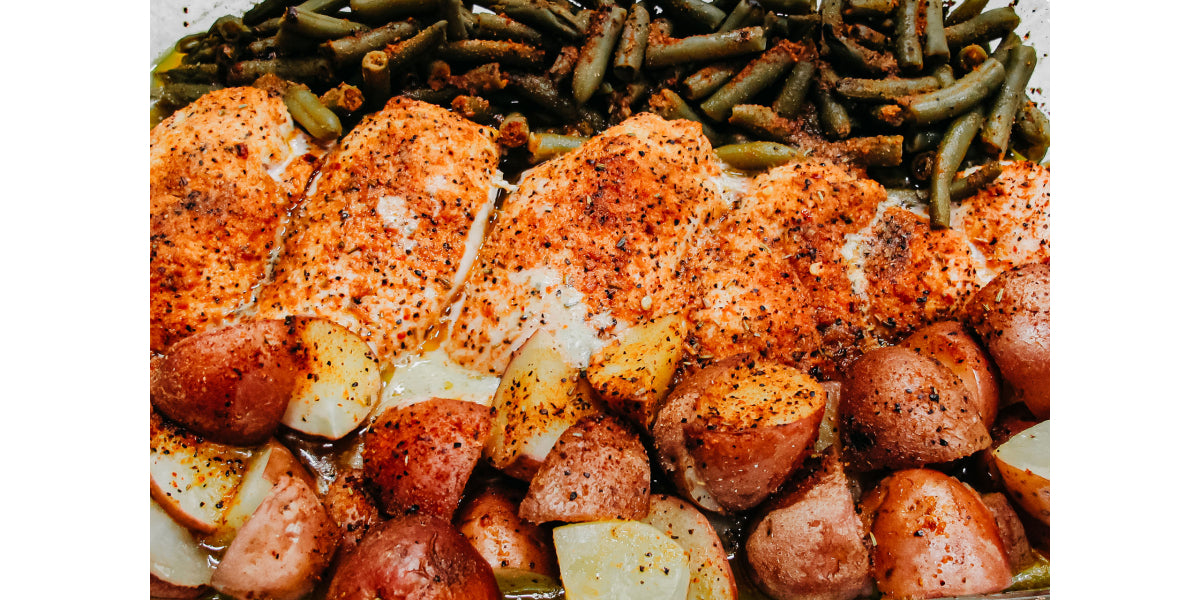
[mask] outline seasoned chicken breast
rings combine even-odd
[[[285,216],[301,194],[321,150],[310,145],[308,136],[295,127],[281,99],[262,90],[242,86],[214,91],[175,113],[150,131],[150,243],[151,351],[160,352],[176,340],[221,324],[226,317],[251,299],[252,289],[265,274],[269,258],[282,231]]]
[[[988,268],[997,274],[1016,266],[1031,262],[1048,262],[1050,257],[1050,167],[1023,161],[1003,163],[1003,170],[994,183],[953,209],[950,228],[963,232],[986,259]]]
[[[682,263],[698,234],[725,206],[721,172],[713,158],[712,150],[696,122],[666,121],[652,114],[640,114],[598,135],[574,151],[529,170],[506,202],[480,255],[479,265],[464,287],[464,303],[445,346],[450,358],[479,372],[503,371],[513,351],[539,328],[549,329],[565,358],[581,367],[601,344],[600,338],[626,325],[684,309],[694,292],[681,277]]]
[[[391,100],[384,109],[364,119],[328,156],[287,233],[283,249],[270,281],[259,292],[255,314],[262,319],[292,315],[324,317],[362,335],[380,359],[389,360],[417,352],[446,309],[456,286],[462,281],[479,245],[497,192],[499,149],[493,140],[494,131],[434,105],[399,97]]]

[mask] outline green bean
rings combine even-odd
[[[1021,103],[1017,113],[1015,123],[1016,131],[1020,137],[1031,144],[1038,145],[1048,145],[1050,141],[1050,125],[1048,117],[1029,99],[1027,95],[1023,95]]]
[[[903,125],[905,121],[903,110],[898,105],[892,104],[881,104],[868,107],[867,111],[869,116],[875,121],[884,125],[891,127],[899,127]]]
[[[900,0],[897,15],[896,40],[895,54],[898,63],[901,68],[908,71],[920,71],[923,67],[923,55],[919,37],[917,33],[919,0]]]
[[[794,119],[799,115],[803,102],[806,97],[816,69],[815,64],[808,61],[798,61],[785,81],[780,92],[772,106],[775,113],[787,119]]]
[[[944,88],[951,85],[955,82],[954,69],[948,65],[941,65],[934,70],[933,75],[939,82],[940,87]]]
[[[444,105],[449,102],[455,97],[459,95],[459,90],[452,87],[445,87],[437,90],[429,88],[423,88],[404,90],[400,94],[406,97],[432,104]]]
[[[241,19],[230,15],[226,15],[217,19],[209,29],[209,33],[217,35],[223,40],[227,42],[236,42],[252,36],[252,31],[245,25]]]
[[[502,596],[507,599],[519,600],[563,600],[566,592],[556,579],[532,572],[515,569],[498,569],[494,574]]]
[[[497,62],[504,65],[526,69],[535,69],[544,62],[545,52],[528,44],[498,40],[462,40],[445,44],[438,52],[440,57],[451,62],[480,63]]]
[[[816,13],[817,8],[817,0],[760,0],[759,4],[767,10],[786,15],[804,15]]]
[[[661,0],[661,4],[672,14],[678,18],[691,23],[708,31],[715,31],[726,18],[726,13],[717,7],[702,0]]]
[[[481,38],[490,39],[495,39],[524,42],[540,46],[543,42],[543,35],[535,29],[504,15],[488,13],[476,13],[477,23],[476,35]]]
[[[965,22],[978,15],[983,11],[989,0],[963,0],[960,4],[944,18],[944,26],[950,26]]]
[[[936,151],[926,151],[912,156],[909,161],[909,169],[914,181],[921,183],[925,183],[929,181],[932,176],[934,165]]]
[[[797,148],[774,142],[759,141],[725,145],[716,148],[715,152],[719,159],[739,170],[748,171],[766,170],[788,162],[802,154]]]
[[[181,63],[186,65],[203,63],[214,62],[216,58],[216,45],[210,46],[201,46],[186,54],[181,58]]]
[[[935,91],[906,98],[899,101],[905,110],[906,120],[918,125],[924,125],[937,121],[962,115],[993,93],[1004,82],[1005,68],[993,58],[989,58],[975,70],[956,81],[953,85]]]
[[[192,83],[182,82],[167,82],[163,86],[159,96],[159,102],[172,107],[181,108],[198,99],[205,94],[223,87],[219,84]]]
[[[683,98],[668,88],[664,88],[649,99],[649,106],[651,111],[668,120],[689,120],[701,124],[702,132],[713,144],[717,143],[719,136],[704,119],[689,106]]]
[[[697,35],[679,39],[658,40],[652,35],[646,50],[645,67],[653,69],[693,62],[708,61],[762,51],[766,49],[766,36],[762,27],[750,27],[727,32]]]
[[[363,56],[368,52],[375,50],[381,50],[389,44],[394,42],[412,37],[417,31],[416,26],[409,22],[403,21],[397,21],[366,32],[360,32],[354,35],[328,41],[322,47],[322,51],[333,60],[338,67],[343,67],[353,64],[360,64]]]
[[[821,2],[819,14],[822,24],[828,31],[835,32],[839,30],[844,23],[843,12],[844,4],[844,0],[824,0]]]
[[[451,109],[463,117],[480,124],[490,125],[494,125],[499,115],[493,108],[488,100],[482,97],[474,96],[460,95],[453,99],[451,103]]]
[[[817,14],[780,16],[769,12],[764,19],[764,27],[769,33],[783,37],[793,41],[797,41],[808,36],[821,25],[821,17]]]
[[[554,83],[546,77],[513,72],[509,74],[509,87],[522,97],[540,106],[553,115],[560,115],[569,119],[579,117],[579,110],[573,103],[561,97]]]
[[[388,45],[382,50],[388,54],[390,67],[394,69],[399,69],[419,56],[428,52],[445,42],[445,30],[447,26],[447,22],[443,20],[437,22],[408,39]]]
[[[924,56],[936,63],[943,63],[949,60],[950,53],[945,34],[943,19],[943,9],[941,0],[926,0]]]
[[[962,48],[957,55],[957,62],[960,69],[964,72],[969,72],[979,66],[982,62],[988,58],[988,52],[978,44],[970,44]]]
[[[340,121],[335,113],[324,106],[318,97],[306,87],[299,85],[290,85],[284,95],[283,100],[294,120],[313,137],[322,142],[329,142],[339,137],[343,131]]]
[[[189,53],[200,47],[203,42],[208,35],[208,32],[198,32],[179,39],[175,46],[176,51],[183,53]]]
[[[893,101],[903,97],[937,90],[942,87],[938,78],[931,75],[923,77],[910,79],[899,78],[881,79],[841,78],[836,85],[836,91],[843,97],[850,99],[866,101]]]
[[[320,97],[321,103],[341,116],[347,116],[359,110],[364,105],[364,96],[358,87],[343,82],[337,86],[328,90]]]
[[[731,79],[741,70],[742,66],[732,62],[719,62],[702,68],[686,78],[681,83],[683,94],[687,99],[696,100],[706,98]]]
[[[350,21],[303,10],[292,6],[287,10],[281,24],[281,28],[307,37],[326,40],[340,38],[369,29],[364,25]]]
[[[993,161],[984,164],[966,175],[960,174],[953,179],[950,188],[950,196],[953,201],[961,201],[974,195],[992,183],[1003,170],[1003,166],[997,161]]]
[[[480,3],[492,10],[506,15],[528,25],[550,31],[565,38],[574,40],[583,36],[587,29],[588,21],[568,8],[542,0],[481,0]]]
[[[390,66],[388,56],[385,52],[376,50],[364,55],[361,64],[362,77],[367,93],[367,97],[371,106],[376,107],[383,106],[392,95]]]
[[[912,134],[909,139],[905,142],[904,151],[910,154],[917,154],[937,147],[945,133],[943,130],[922,130]]]
[[[469,30],[474,28],[468,26],[468,21],[472,21],[474,18],[470,11],[464,11],[463,0],[444,0],[441,6],[439,17],[447,21],[447,39],[451,41],[456,41],[466,39],[469,35]]]
[[[582,104],[592,97],[602,82],[615,45],[623,27],[627,11],[623,8],[614,6],[606,9],[595,18],[589,32],[589,38],[581,50],[580,58],[576,64],[572,85],[572,91],[577,103]]]
[[[208,84],[217,83],[219,79],[219,69],[216,64],[208,63],[200,63],[202,64],[181,65],[168,70],[156,73],[165,82],[206,83]]]
[[[1012,32],[1020,24],[1020,18],[1010,6],[987,11],[967,21],[945,28],[947,43],[952,47],[959,47],[969,44],[1003,37]]]
[[[298,56],[302,56],[312,54],[318,48],[321,41],[319,38],[315,38],[302,34],[294,29],[281,25],[273,37],[275,41],[275,50],[281,54],[288,54]]]
[[[991,52],[990,56],[1002,64],[1006,64],[1011,50],[1022,43],[1020,36],[1014,33],[1009,33],[998,43],[996,48]]]
[[[282,21],[282,16],[270,18],[254,26],[252,29],[253,35],[261,37],[275,34],[278,30]]]
[[[306,0],[296,6],[297,8],[311,12],[329,15],[337,12],[350,5],[350,0]]]
[[[786,143],[791,142],[795,136],[796,123],[778,115],[770,108],[758,105],[740,104],[732,108],[729,120],[730,124],[749,131],[759,137]]]
[[[527,146],[533,163],[539,163],[571,151],[581,146],[588,138],[584,137],[555,134],[542,132],[530,134]]]
[[[845,138],[850,134],[851,128],[850,116],[845,107],[834,98],[833,91],[836,85],[837,75],[829,68],[818,68],[818,84],[816,88],[816,101],[819,119],[822,129],[828,137],[839,139]]]
[[[235,63],[231,66],[227,75],[228,82],[232,85],[248,85],[263,75],[272,74],[286,80],[302,83],[311,83],[324,86],[334,81],[334,72],[332,63],[324,58],[307,57],[303,58],[279,58],[264,60],[246,60]]]
[[[389,22],[407,16],[432,13],[441,5],[441,0],[350,0],[351,15],[369,22]]]
[[[1004,591],[1017,590],[1031,590],[1049,588],[1051,575],[1049,562],[1046,558],[1035,552],[1036,559],[1034,563],[1026,567],[1013,576],[1011,586]]]
[[[930,199],[930,224],[936,229],[949,227],[951,198],[950,189],[953,177],[961,164],[972,141],[982,125],[984,114],[982,106],[977,106],[954,120],[948,128],[936,152]]]
[[[752,18],[754,12],[761,10],[747,0],[740,0],[721,24],[717,31],[724,32],[739,28],[747,24]]]
[[[793,66],[796,60],[790,43],[780,43],[752,61],[736,76],[715,92],[701,104],[701,110],[711,118],[718,121],[723,121],[727,119],[733,106],[742,103],[751,98],[773,83]]]
[[[850,25],[848,29],[849,35],[867,48],[878,51],[886,48],[890,42],[889,38],[884,34],[862,23],[856,23]]]
[[[853,70],[876,75],[882,75],[894,69],[895,63],[892,55],[874,51],[860,44],[855,40],[849,37],[842,31],[843,27],[835,27],[831,35],[827,25],[824,38],[829,51],[836,60],[848,66]]]
[[[276,37],[272,36],[252,41],[245,47],[252,56],[259,57],[265,57],[270,54],[276,52],[277,48],[277,42]]]
[[[509,148],[517,148],[525,145],[529,142],[530,131],[527,119],[523,114],[513,112],[507,115],[502,122],[498,130],[497,142],[502,146]]]
[[[845,156],[863,166],[895,167],[901,164],[903,157],[903,136],[897,135],[890,136],[872,136],[847,139],[834,144],[834,148]]]
[[[643,2],[635,2],[630,9],[613,58],[613,74],[622,81],[629,82],[639,77],[644,59],[649,36],[650,15]]]
[[[288,0],[262,0],[246,11],[242,18],[242,22],[248,26],[252,26],[257,25],[268,19],[282,15],[286,9],[292,2]]]
[[[1005,68],[1005,77],[991,109],[986,118],[980,134],[981,146],[986,153],[995,158],[1002,158],[1007,150],[1015,116],[1029,80],[1037,61],[1036,53],[1031,46],[1020,45],[1012,50]]]
[[[895,10],[897,6],[897,0],[847,0],[846,5],[846,13],[852,16],[862,18],[881,18],[892,14]]]

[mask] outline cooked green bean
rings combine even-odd
[[[759,141],[725,145],[716,148],[715,152],[718,158],[739,170],[748,171],[765,170],[788,162],[801,154],[797,148],[774,142]]]
[[[592,97],[602,82],[615,46],[624,23],[627,12],[624,8],[613,6],[606,9],[595,18],[589,32],[589,38],[581,50],[580,58],[576,64],[572,85],[573,95],[577,102],[582,104]]]
[[[867,112],[872,119],[877,122],[890,127],[899,127],[903,125],[905,120],[903,111],[898,105],[892,104],[880,104],[868,107]]]
[[[163,85],[159,95],[159,103],[176,108],[181,108],[198,99],[205,94],[223,87],[219,84],[192,83],[182,82],[168,82]]]
[[[834,147],[844,155],[863,166],[893,167],[901,164],[903,157],[903,136],[897,135],[890,136],[874,136],[851,138],[835,143]]]
[[[587,19],[575,13],[569,8],[541,0],[481,0],[481,4],[496,12],[501,13],[527,25],[547,30],[568,39],[578,39],[586,32],[588,24]]]
[[[563,600],[565,596],[565,590],[555,578],[531,572],[514,569],[499,569],[494,573],[502,597],[507,599],[538,600]]]
[[[335,113],[323,105],[318,97],[306,87],[299,85],[290,85],[284,95],[283,100],[289,112],[295,121],[312,136],[322,142],[329,142],[340,136],[342,132],[342,127],[340,121]]]
[[[909,169],[914,181],[925,183],[929,181],[932,175],[933,171],[936,151],[926,151],[912,156],[909,161]]]
[[[794,123],[778,115],[770,108],[758,105],[740,104],[732,108],[729,120],[730,124],[747,130],[761,137],[785,143],[792,141],[796,127]]]
[[[836,32],[844,23],[843,12],[844,4],[844,0],[824,0],[821,2],[819,14],[822,24],[830,31]]]
[[[226,15],[217,19],[209,29],[209,33],[217,35],[223,40],[227,42],[235,42],[252,36],[252,31],[243,23],[242,19],[230,15]]]
[[[960,47],[967,44],[1001,38],[1012,32],[1020,24],[1020,18],[1010,6],[987,11],[965,22],[944,28],[947,42],[952,47]]]
[[[850,36],[866,47],[878,51],[883,50],[889,45],[890,41],[886,35],[862,23],[854,23],[849,26],[848,31]]]
[[[892,55],[873,51],[847,35],[839,27],[834,29],[831,35],[825,35],[823,39],[826,43],[832,56],[838,61],[849,66],[852,70],[877,75],[882,75],[894,69],[895,61]],[[828,27],[825,33],[829,33]]]
[[[413,99],[433,104],[444,105],[449,102],[460,93],[456,88],[450,87],[444,87],[437,90],[429,88],[422,88],[405,90],[401,91],[401,95]]]
[[[816,68],[814,63],[807,61],[798,61],[792,69],[772,107],[775,113],[787,119],[793,119],[798,116],[814,75]]]
[[[195,83],[217,83],[220,75],[218,65],[211,63],[203,63],[199,64],[181,65],[168,70],[156,73],[166,82]]]
[[[342,116],[346,116],[359,110],[364,105],[364,96],[358,87],[343,82],[337,86],[326,91],[320,98],[323,105]]]
[[[235,63],[228,69],[227,80],[232,85],[249,85],[263,75],[272,74],[286,80],[302,83],[311,83],[323,86],[334,82],[334,72],[332,63],[325,58],[313,57],[303,58],[279,58],[264,60],[248,60]]]
[[[175,46],[176,51],[183,53],[189,53],[199,48],[208,35],[208,32],[199,32],[179,39]]]
[[[1048,117],[1029,99],[1027,95],[1023,95],[1016,117],[1015,125],[1016,131],[1020,137],[1031,144],[1038,145],[1048,145],[1050,141],[1050,125]]]
[[[796,60],[791,44],[785,42],[776,45],[752,61],[736,76],[715,92],[701,104],[701,110],[711,118],[718,121],[723,121],[727,119],[733,106],[742,103],[751,98],[773,83],[793,66]]]
[[[941,65],[934,70],[933,75],[939,82],[940,86],[944,88],[950,86],[955,82],[954,69],[948,65]]]
[[[551,115],[560,115],[569,119],[577,118],[580,112],[575,105],[561,96],[553,82],[546,77],[515,72],[508,75],[509,87],[522,97],[534,103],[547,110]]]
[[[915,154],[936,148],[945,134],[945,130],[935,129],[916,131],[905,141],[904,152],[911,154]]]
[[[920,71],[923,67],[923,54],[917,30],[919,15],[919,0],[901,0],[897,11],[896,42],[895,51],[896,59],[901,69],[909,71]]]
[[[936,152],[930,199],[930,223],[934,229],[949,227],[951,194],[950,189],[953,178],[963,160],[972,141],[981,127],[984,117],[983,106],[977,106],[954,120],[948,128]]]
[[[981,145],[985,152],[995,158],[1002,158],[1007,150],[1013,126],[1014,119],[1037,61],[1036,53],[1031,46],[1020,45],[1012,50],[1005,68],[1005,79],[986,118],[980,134]]]
[[[925,23],[925,33],[924,56],[936,63],[943,63],[949,60],[950,53],[945,34],[943,19],[943,9],[941,0],[928,0],[926,4]]]
[[[326,42],[322,47],[322,51],[328,56],[340,67],[361,63],[362,57],[368,52],[381,49],[394,42],[412,37],[417,31],[416,26],[406,21],[397,21],[372,30]]]
[[[1009,33],[998,43],[996,48],[992,52],[990,56],[1002,64],[1006,64],[1011,50],[1022,43],[1020,36],[1014,33]]]
[[[977,44],[970,44],[962,48],[957,55],[957,62],[960,69],[965,72],[969,72],[979,66],[982,62],[988,58],[988,53],[984,48]]]
[[[1013,576],[1011,585],[1005,591],[1016,590],[1033,590],[1046,588],[1050,588],[1050,578],[1051,574],[1049,561],[1046,558],[1035,552],[1036,559],[1034,563],[1026,567]]]
[[[850,99],[869,101],[893,101],[902,97],[924,93],[940,89],[942,85],[937,77],[931,75],[923,77],[910,79],[899,78],[883,79],[841,78],[836,85],[836,91],[843,97]]]
[[[980,166],[967,175],[960,174],[953,179],[950,188],[950,196],[952,201],[961,201],[974,195],[994,181],[1003,170],[1003,166],[997,161],[991,161]]]
[[[587,137],[564,135],[542,132],[540,133],[532,133],[529,137],[527,146],[533,163],[538,163],[548,160],[577,148],[587,141]]]
[[[851,128],[850,116],[845,107],[836,100],[833,93],[838,77],[830,68],[818,68],[818,84],[816,88],[816,101],[819,119],[822,129],[828,137],[839,139],[845,138],[850,134]]]
[[[469,26],[468,21],[473,21],[474,17],[469,10],[465,10],[462,0],[443,0],[440,12],[440,17],[447,21],[447,40],[456,41],[465,39],[471,34],[469,30],[474,28],[473,22]]]
[[[989,0],[963,0],[960,4],[944,18],[944,26],[950,26],[965,22],[978,15],[983,11]]]
[[[652,35],[646,50],[645,67],[653,69],[693,62],[714,60],[763,51],[766,47],[766,36],[762,27],[750,27],[727,32],[697,35],[679,39],[657,40]]]
[[[632,5],[627,16],[613,59],[613,73],[619,79],[626,82],[633,81],[640,74],[649,37],[650,15],[643,2],[637,2]]]
[[[265,57],[277,50],[277,42],[276,37],[272,36],[252,41],[246,47],[247,51],[253,56],[258,57]]]
[[[502,122],[498,129],[497,142],[502,146],[509,148],[517,148],[525,145],[529,142],[530,131],[527,119],[523,114],[513,112],[507,115]]]
[[[539,45],[543,43],[543,35],[535,29],[504,15],[488,13],[476,13],[477,22],[476,35],[481,38],[515,41]]]
[[[715,31],[726,18],[726,13],[715,6],[703,0],[661,0],[661,4],[670,13],[683,20],[687,21],[708,31]]]
[[[702,68],[683,80],[681,84],[684,96],[692,101],[706,98],[735,76],[743,66],[733,62],[719,62]]]
[[[499,116],[498,114],[487,99],[477,96],[460,95],[453,99],[451,103],[451,109],[463,117],[480,124],[490,125],[494,125]]]
[[[181,60],[181,64],[195,64],[211,62],[215,61],[217,45],[201,46],[184,55]]]
[[[382,107],[392,95],[390,65],[388,56],[385,52],[376,50],[367,53],[363,58],[361,64],[362,75],[367,97],[371,106],[376,107]]]
[[[248,26],[252,26],[257,25],[270,18],[281,16],[287,8],[295,0],[262,0],[246,11],[242,18],[243,23]]]
[[[364,21],[381,23],[393,21],[406,16],[434,13],[441,4],[441,0],[350,0],[351,14]]]
[[[345,37],[361,31],[370,29],[364,25],[347,20],[324,15],[300,9],[296,7],[287,9],[280,28],[311,38],[326,40]]]
[[[993,93],[1004,82],[1005,68],[993,58],[989,58],[975,70],[956,81],[953,85],[931,92],[914,96],[899,101],[904,108],[907,120],[917,125],[924,125],[937,121],[962,115]]]
[[[408,39],[388,45],[382,50],[388,54],[390,67],[396,70],[410,62],[419,56],[428,52],[445,42],[445,30],[447,26],[447,22],[443,20],[437,22]]]
[[[252,31],[254,35],[259,37],[271,35],[278,31],[279,28],[282,21],[282,16],[270,18],[252,27]]]
[[[874,18],[885,17],[892,14],[895,10],[897,6],[897,0],[847,0],[845,9],[847,14],[855,17],[868,18]]]
[[[437,53],[444,59],[452,62],[475,63],[484,63],[497,62],[504,65],[526,69],[535,69],[545,61],[545,51],[527,44],[500,40],[463,40],[444,44]]]
[[[329,15],[337,12],[350,5],[350,0],[306,0],[296,6],[298,8],[312,12]]]
[[[760,0],[759,5],[760,3],[764,9],[786,15],[805,15],[815,13],[817,9],[817,0]]]
[[[689,106],[683,98],[668,88],[664,88],[649,99],[649,106],[651,111],[668,120],[689,120],[701,124],[704,135],[714,144],[718,143],[719,136],[704,119]]]
[[[721,24],[717,31],[722,32],[728,31],[750,25],[749,22],[755,11],[761,10],[747,0],[740,0],[738,4],[732,10]]]

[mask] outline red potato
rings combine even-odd
[[[1016,434],[992,452],[996,468],[1010,497],[1032,516],[1046,525],[1050,525],[1050,421],[1043,421]]]
[[[339,552],[343,554],[353,549],[369,529],[381,521],[380,513],[374,501],[365,488],[365,479],[360,470],[340,472],[337,477],[329,486],[322,499],[327,512],[341,531],[341,540],[339,544]]]
[[[1015,573],[1034,563],[1035,559],[1023,525],[1017,513],[1002,493],[996,492],[981,495],[981,499],[992,514],[996,522],[1002,544],[1010,565]]]
[[[687,598],[691,600],[736,600],[738,596],[735,580],[723,545],[717,533],[705,515],[689,503],[676,497],[654,493],[651,497],[649,514],[640,521],[648,524],[665,534],[681,546],[687,554],[690,576]]]
[[[436,398],[404,407],[392,407],[382,412],[363,437],[363,471],[365,476],[379,491],[380,500],[385,511],[394,516],[417,513],[451,519],[459,503],[469,477],[479,459],[490,422],[487,408],[478,404],[457,400]]]
[[[462,535],[449,523],[439,518],[420,515],[406,515],[387,521],[372,529],[338,567],[332,576],[326,598],[332,600],[501,600],[501,595],[491,569],[488,564]]]
[[[208,589],[213,570],[208,555],[193,536],[190,531],[178,523],[155,501],[150,501],[150,562],[151,596],[165,598],[194,598]]]
[[[164,419],[156,412],[152,411],[150,417],[150,495],[174,519],[184,526],[202,534],[211,534],[220,527],[238,492],[248,463],[254,455],[254,449],[230,446],[206,440]]]
[[[919,599],[998,592],[1010,584],[1012,573],[995,519],[977,493],[955,479],[937,471],[927,469],[899,470],[885,479],[861,501],[862,516],[870,531],[874,546],[871,550],[872,573],[880,590],[886,597]]]
[[[953,371],[964,383],[985,426],[990,427],[995,421],[999,407],[1000,394],[998,375],[983,349],[967,331],[961,323],[956,321],[946,321],[929,325],[918,330],[903,341],[900,345],[912,349],[919,354],[933,358]]]
[[[302,479],[310,488],[315,489],[316,485],[315,479],[295,457],[290,450],[275,439],[271,439],[256,451],[247,464],[245,473],[215,532],[205,540],[215,546],[226,546],[233,540],[239,530],[271,492],[275,484],[286,475]]]
[[[525,493],[523,489],[507,482],[498,481],[488,485],[465,502],[454,523],[459,530],[493,569],[515,569],[557,577],[557,565],[549,530],[518,517],[519,505]]]
[[[300,478],[284,475],[234,538],[212,577],[212,587],[223,594],[242,600],[297,600],[310,592],[331,559],[338,543],[339,531],[313,490]]]
[[[671,380],[683,355],[683,337],[688,325],[681,314],[675,313],[629,327],[613,342],[592,357],[587,372],[587,378],[597,395],[614,412],[629,419],[646,431],[650,431],[658,412],[670,389]]]
[[[614,416],[587,417],[565,431],[551,450],[531,482],[527,493],[519,508],[519,517],[539,525],[551,521],[581,522],[611,519],[637,520],[645,517],[649,511],[650,467],[645,449],[635,432]]]
[[[778,600],[850,600],[863,594],[870,587],[870,568],[865,532],[856,512],[850,486],[840,462],[833,453],[824,458],[816,471],[786,487],[782,495],[771,501],[750,525],[745,551],[752,578],[759,587]]]
[[[154,599],[175,600],[190,600],[198,597],[204,593],[208,588],[205,586],[199,586],[191,587],[174,585],[159,578],[151,572],[150,579],[150,598]]]

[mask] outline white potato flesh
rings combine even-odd
[[[686,327],[684,318],[676,313],[629,327],[612,343],[592,357],[586,376],[600,397],[621,406],[623,402],[633,403],[627,408],[628,416],[648,428],[652,424],[655,408],[667,397],[672,377],[683,355],[683,337]]]
[[[380,396],[382,381],[379,368],[368,345],[357,335],[341,326],[321,319],[308,319],[300,323],[299,337],[307,350],[308,364],[303,367],[304,377],[299,379],[282,420],[284,425],[303,433],[332,440],[340,439],[355,429],[372,411]]]
[[[813,446],[813,455],[824,452],[828,448],[833,447],[840,452],[841,448],[841,440],[838,425],[839,421],[838,412],[842,387],[840,382],[833,381],[820,383],[826,392],[826,408],[819,429],[819,435]]]
[[[1014,436],[995,450],[996,465],[1011,498],[1034,517],[1049,525],[1050,518],[1050,421],[1047,420],[1028,428]]]
[[[687,600],[690,575],[687,553],[681,546],[661,531],[645,523],[629,521],[601,521],[560,526],[552,532],[567,600],[603,599],[612,600]]]
[[[248,463],[246,472],[238,489],[216,532],[205,540],[215,546],[226,546],[231,542],[240,528],[249,518],[267,496],[273,487],[273,482],[266,479],[264,475],[274,448],[268,445],[256,451]]]
[[[201,548],[189,530],[179,524],[155,501],[150,500],[150,572],[165,582],[181,587],[195,587],[209,584],[215,566],[209,559],[209,555]]]
[[[718,535],[706,517],[689,503],[676,497],[656,494],[651,496],[650,512],[641,522],[651,525],[668,536],[682,547],[687,554],[690,573],[687,600],[736,600],[737,594],[730,565],[725,551]]]
[[[151,496],[159,502],[167,513],[182,525],[196,531],[207,534],[217,530],[241,482],[247,465],[253,454],[253,449],[224,445],[202,439],[152,413],[151,421],[150,454]]]

